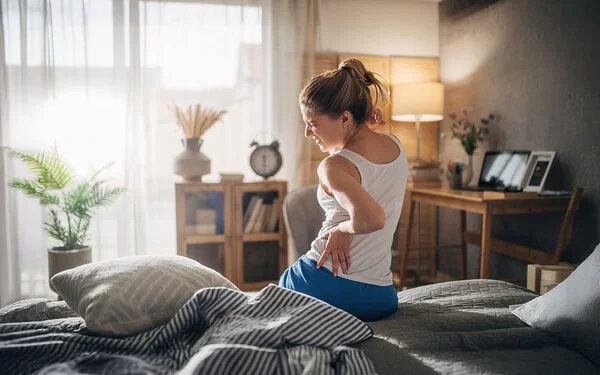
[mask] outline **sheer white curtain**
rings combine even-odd
[[[201,150],[212,159],[212,174],[206,179],[217,180],[218,172],[241,172],[252,179],[247,160],[251,140],[259,133],[268,131],[281,141],[284,154],[284,169],[276,178],[288,179],[294,187],[299,136],[302,132],[297,105],[297,95],[307,68],[303,58],[314,53],[314,43],[289,44],[300,40],[306,31],[313,40],[317,0],[214,0],[210,1],[94,0],[0,0],[0,222],[0,306],[21,298],[48,295],[46,249],[53,245],[42,230],[44,213],[37,202],[6,186],[11,178],[27,174],[23,166],[7,158],[6,149],[37,150],[55,146],[82,177],[111,160],[116,163],[105,175],[112,184],[125,186],[129,190],[118,202],[97,212],[91,233],[94,261],[136,254],[176,254],[174,184],[178,179],[172,172],[172,161],[181,148],[181,134],[167,108],[166,103],[188,104],[197,103],[229,110],[224,120],[208,131]]]
[[[270,82],[271,91],[275,94],[270,97],[274,108],[270,112],[273,116],[272,121],[285,148],[284,160],[294,161],[283,165],[283,172],[289,181],[289,190],[304,185],[309,181],[312,171],[310,161],[311,142],[304,138],[304,125],[298,105],[298,94],[305,84],[314,74],[315,51],[317,40],[317,33],[319,14],[319,0],[298,1],[292,0],[273,1],[272,12],[272,25],[271,42],[272,48],[268,50],[271,64],[270,69],[274,80]]]

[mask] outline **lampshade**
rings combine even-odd
[[[437,82],[422,82],[420,83],[411,83],[394,85],[392,89],[392,120],[396,121],[413,122],[419,121],[422,122],[439,121],[443,119],[444,96],[444,88],[442,84]]]

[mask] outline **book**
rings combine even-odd
[[[264,217],[266,206],[264,203],[258,208],[258,213],[254,222],[254,224],[251,229],[251,233],[260,233],[262,229],[262,222]]]
[[[251,217],[254,208],[257,202],[259,197],[256,195],[251,196],[251,197],[249,202],[244,213],[243,220],[243,228],[247,228],[246,227]]]
[[[529,199],[536,198],[539,194],[536,192],[512,192],[490,191],[483,191],[483,199]]]
[[[191,233],[198,235],[209,235],[217,233],[217,209],[197,209],[195,213],[195,224],[190,226],[192,227]]]
[[[272,208],[270,216],[268,222],[266,231],[269,232],[275,232],[275,231],[279,217],[279,213],[281,209],[280,199],[278,198],[274,198],[272,204]]]
[[[211,223],[213,224],[203,224],[187,225],[186,228],[186,233],[189,235],[212,235],[216,234],[216,223]]]
[[[273,204],[266,204],[265,207],[264,214],[262,219],[261,228],[260,232],[269,232],[269,228],[268,226],[270,218],[273,208]]]
[[[205,224],[216,224],[217,220],[217,210],[215,209],[198,209],[196,210],[195,221],[196,225]]]
[[[573,193],[571,191],[567,190],[543,190],[538,194],[541,196],[560,197],[565,196],[569,196]]]
[[[439,168],[435,167],[431,167],[433,168],[410,168],[409,171],[409,177],[416,178],[427,178],[438,179],[441,175],[442,174]]]
[[[258,197],[256,203],[252,209],[252,212],[247,224],[244,228],[244,233],[252,233],[255,225],[256,225],[257,217],[260,211],[263,204],[263,199],[259,197]]]
[[[239,173],[219,173],[221,183],[222,182],[243,182],[244,176],[243,174]]]

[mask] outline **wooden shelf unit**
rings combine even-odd
[[[287,236],[283,220],[282,204],[278,204],[275,232],[244,233],[244,218],[252,196],[260,196],[266,204],[272,204],[275,197],[282,203],[287,193],[287,181],[268,180],[261,182],[228,182],[216,183],[184,182],[176,184],[176,205],[177,251],[178,255],[187,256],[220,272],[242,290],[248,291],[260,289],[270,283],[278,283],[279,277],[287,267]],[[195,215],[198,210],[214,210],[216,219],[214,233],[195,233],[189,228],[194,229],[197,224]]]

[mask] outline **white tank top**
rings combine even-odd
[[[391,260],[391,246],[403,204],[407,181],[409,174],[408,164],[400,142],[392,135],[386,134],[397,144],[400,150],[400,154],[394,161],[384,164],[377,164],[350,150],[342,149],[333,154],[347,159],[355,165],[361,177],[361,184],[366,190],[383,208],[385,212],[385,224],[383,229],[367,234],[354,234],[350,249],[351,265],[348,274],[343,274],[340,266],[338,270],[338,276],[355,281],[382,286],[392,285]],[[317,195],[320,206],[324,209],[326,217],[319,232],[319,236],[311,244],[311,248],[306,254],[308,258],[318,261],[325,248],[326,240],[319,237],[340,223],[350,219],[348,212],[330,195],[323,190],[319,184]],[[327,269],[332,270],[331,256],[324,264]]]

